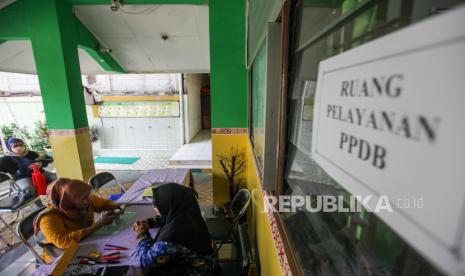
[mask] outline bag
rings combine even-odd
[[[31,176],[34,188],[37,196],[44,195],[46,195],[46,190],[47,184],[44,176],[35,165],[32,165],[32,169],[33,171]]]

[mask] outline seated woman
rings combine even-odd
[[[202,217],[197,200],[192,190],[181,185],[173,183],[165,184],[153,189],[153,201],[155,213],[162,218],[157,220],[162,225],[154,239],[152,239],[148,231],[150,224],[146,221],[139,221],[134,224],[133,228],[137,235],[138,244],[137,253],[141,266],[149,269],[149,275],[212,275],[215,265],[211,239],[206,225]]]
[[[7,150],[5,156],[0,158],[0,171],[5,172],[10,174],[23,192],[23,196],[28,197],[34,196],[35,192],[31,177],[32,173],[32,165],[35,165],[41,172],[44,176],[47,183],[48,184],[56,180],[56,174],[50,172],[43,169],[54,160],[48,156],[40,156],[35,152],[27,149],[24,142],[21,139],[12,137],[6,142]]]
[[[91,194],[92,187],[83,181],[64,178],[60,178],[46,188],[50,204],[45,210],[38,214],[34,221],[34,233],[36,238],[40,230],[45,238],[45,243],[39,243],[43,250],[42,254],[47,263],[51,261],[61,253],[63,249],[67,248],[73,239],[77,242],[90,235],[102,227],[112,223],[117,216],[113,210],[120,209],[119,205],[95,195]],[[108,211],[99,221],[94,222],[94,212],[101,212]]]

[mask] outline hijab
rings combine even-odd
[[[34,232],[38,234],[40,217],[46,213],[51,212],[63,215],[69,219],[78,221],[83,219],[87,208],[83,208],[81,209],[76,207],[84,194],[90,194],[92,189],[90,185],[80,180],[76,180],[65,178],[60,178],[47,187],[47,195],[50,202],[50,205],[48,209],[44,210],[44,213],[37,216],[34,222]]]
[[[8,139],[6,143],[7,148],[7,152],[6,155],[11,156],[22,157],[26,155],[27,155],[28,151],[25,144],[23,140],[20,139],[15,137],[12,137]],[[13,152],[13,145],[17,143],[22,143],[25,147],[25,151],[23,155],[18,155],[17,153]]]
[[[175,243],[187,247],[200,254],[212,254],[211,238],[206,224],[201,215],[200,209],[196,198],[192,190],[179,184],[173,183],[167,183],[153,189],[153,201],[154,207],[157,207],[161,214],[165,219],[165,223],[161,228],[155,238],[156,241],[166,241]]]

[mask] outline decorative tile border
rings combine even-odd
[[[141,101],[137,102],[110,102],[104,103],[98,106],[98,117],[105,117],[116,118],[120,117],[124,118],[135,117],[178,117],[180,114],[179,106],[180,106],[178,101],[156,101],[146,102]]]
[[[83,127],[85,128],[73,129],[51,129],[48,131],[49,135],[54,136],[69,136],[81,134],[87,132],[89,132],[89,128],[87,127]]]
[[[278,257],[280,262],[282,273],[283,276],[292,276],[292,271],[291,273],[290,267],[285,251],[284,243],[283,243],[276,220],[272,211],[268,211],[267,214],[269,221],[272,234],[276,249],[278,253]]]
[[[249,133],[247,128],[212,128],[211,131],[212,134],[232,135],[241,135]]]
[[[144,96],[102,96],[103,103],[104,102],[125,102],[146,101],[179,101],[179,96],[177,95],[170,95],[172,96],[164,95],[157,96],[155,95],[148,95]]]

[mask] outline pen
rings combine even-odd
[[[105,246],[109,247],[118,248],[124,250],[128,250],[128,248],[116,245],[109,244],[105,244]]]

